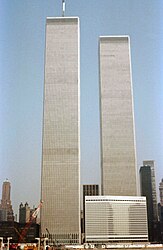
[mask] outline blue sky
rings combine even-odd
[[[159,182],[163,176],[163,91],[163,20],[161,16],[163,9],[163,0],[67,0],[66,9],[66,16],[79,16],[80,21],[81,77],[81,183],[99,183],[100,179],[99,114],[98,37],[102,35],[130,35],[131,43],[132,74],[133,84],[137,154],[137,164],[139,169],[143,160],[152,159],[156,161],[156,170],[157,192]],[[42,131],[43,99],[44,69],[45,35],[46,16],[62,16],[61,0],[0,0],[0,7],[0,130],[0,188],[6,177],[10,180],[12,187],[11,199],[16,213],[20,202],[28,202],[31,207],[39,203],[40,193],[41,159]]]

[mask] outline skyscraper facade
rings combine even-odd
[[[129,36],[107,36],[105,37],[100,37],[99,43],[100,79],[100,108],[101,142],[101,166],[102,174],[101,178],[102,190],[103,195],[133,196],[137,195],[136,160],[135,137],[134,126],[133,103],[133,97],[131,76],[130,49]]]
[[[41,231],[42,235],[46,235],[47,229],[53,240],[59,243],[80,243],[80,96],[79,45],[79,19],[76,17],[63,17],[61,18],[47,18],[46,29],[45,72],[44,106],[43,135],[42,168],[41,191],[41,197],[43,201],[43,205],[41,211]]]

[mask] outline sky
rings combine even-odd
[[[144,160],[155,160],[156,172],[157,194],[159,183],[163,177],[163,69],[163,0],[66,0],[66,16],[78,16],[80,20],[80,41],[81,107],[81,184],[100,183],[100,162],[99,99],[98,52],[98,37],[102,35],[129,35],[131,44],[131,56],[135,122],[137,159],[137,165],[138,171]],[[42,142],[43,100],[44,74],[45,40],[45,31],[46,17],[62,16],[62,0],[0,0],[0,7],[0,199],[3,181],[8,178],[11,183],[11,198],[14,212],[18,214],[18,208],[21,202],[27,202],[31,207],[38,206],[40,199],[41,156]]]

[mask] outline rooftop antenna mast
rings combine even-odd
[[[65,0],[62,0],[62,17],[66,16],[65,15],[65,6],[66,8],[65,4],[66,6]]]

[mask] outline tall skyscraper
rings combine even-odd
[[[41,193],[41,197],[43,204],[41,211],[41,234],[46,236],[47,230],[55,242],[62,243],[80,243],[80,94],[79,45],[79,19],[76,17],[60,17],[58,18],[47,18],[46,29],[45,72],[44,108],[42,165]]]
[[[14,217],[11,201],[10,197],[11,189],[11,185],[7,178],[3,183],[2,188],[2,197],[0,207],[0,212],[1,216],[0,216],[1,218],[0,219],[4,221],[14,221]]]
[[[150,166],[151,170],[151,178],[152,192],[152,196],[153,212],[153,217],[154,221],[157,221],[158,219],[158,209],[157,200],[156,185],[155,170],[155,164],[154,160],[145,160],[147,161],[143,161],[143,166]]]
[[[134,126],[133,103],[132,82],[131,78],[130,45],[128,36],[107,36],[105,37],[100,37],[99,44],[100,77],[100,112],[101,134],[101,164],[102,174],[101,178],[102,190],[102,195],[134,196],[137,195],[136,160],[135,137]]]

